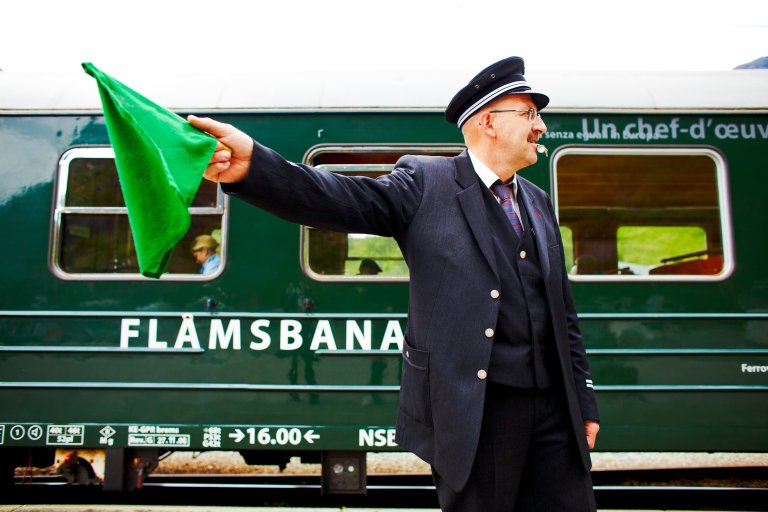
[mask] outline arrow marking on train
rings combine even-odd
[[[303,437],[307,443],[313,444],[315,440],[320,438],[319,434],[314,434],[314,430],[308,430],[304,435]]]
[[[235,428],[235,433],[229,433],[228,436],[229,437],[235,440],[236,443],[240,443],[245,437],[245,435],[239,428]]]

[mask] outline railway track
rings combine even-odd
[[[17,478],[8,492],[3,492],[0,501],[7,503],[134,504],[149,505],[204,505],[314,507],[438,508],[431,477],[427,475],[375,475],[368,475],[367,494],[322,494],[319,475],[149,475],[139,490],[128,493],[102,493],[100,485],[70,486],[61,478],[51,477]],[[768,467],[749,467],[745,468],[724,468],[600,471],[593,474],[598,509],[722,510],[757,511],[768,510]]]

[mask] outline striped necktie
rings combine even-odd
[[[508,219],[514,230],[519,237],[522,237],[523,233],[523,228],[517,213],[514,208],[513,203],[511,185],[505,185],[498,181],[491,186],[495,194],[499,197],[501,206],[506,214]]]

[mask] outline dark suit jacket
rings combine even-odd
[[[488,218],[479,180],[466,152],[454,158],[404,156],[391,174],[378,178],[346,177],[287,162],[275,152],[255,143],[251,170],[247,180],[224,190],[289,221],[339,231],[367,233],[395,237],[410,269],[409,312],[403,354],[403,367],[396,438],[399,445],[413,452],[435,467],[437,471],[456,491],[464,487],[470,473],[480,433],[486,384],[477,371],[489,368],[492,343],[485,335],[486,328],[496,328],[500,299],[492,298],[491,290],[499,290],[500,284]],[[569,415],[585,468],[591,468],[582,419],[598,419],[593,389],[587,385],[590,375],[565,268],[561,239],[551,203],[546,193],[519,176],[519,189],[534,231],[544,277]]]

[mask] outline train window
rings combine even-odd
[[[565,258],[565,264],[567,269],[573,268],[573,236],[572,231],[569,227],[560,225],[560,230]]]
[[[62,279],[77,280],[132,280],[145,279],[139,272],[135,249],[126,209],[120,188],[112,149],[106,147],[69,149],[60,159],[57,179],[53,223],[50,261],[53,272]],[[167,273],[161,277],[165,280],[206,280],[215,278],[222,272],[226,258],[226,213],[228,200],[216,184],[203,180],[190,208],[191,226],[187,234],[177,246],[168,264]],[[205,246],[212,255],[217,253],[221,263],[216,270],[203,274],[200,252],[192,253],[196,243]]]
[[[314,279],[325,281],[407,281],[409,273],[401,252],[395,241],[390,238],[364,234],[347,234],[303,226],[301,243],[302,265],[305,273]],[[463,151],[464,146],[451,145],[443,146],[315,146],[305,155],[304,162],[323,170],[349,175],[375,177],[390,173],[399,158],[406,154],[420,154],[454,156]]]
[[[718,152],[704,148],[594,148],[565,146],[553,155],[553,195],[562,235],[567,268],[573,280],[604,281],[620,280],[673,281],[721,280],[731,274],[733,263],[725,162]]]

